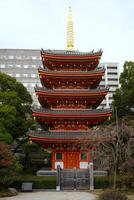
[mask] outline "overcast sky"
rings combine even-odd
[[[66,29],[67,13],[70,2],[72,7],[73,15],[74,27],[75,49],[82,51],[89,51],[93,49],[98,50],[102,47],[103,53],[101,62],[119,62],[121,66],[125,60],[134,60],[134,0],[61,0],[0,0],[0,48],[30,48],[59,49],[64,49],[66,46]]]

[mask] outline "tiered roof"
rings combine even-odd
[[[101,130],[95,130],[97,131],[80,132],[71,132],[71,134],[68,134],[68,132],[59,132],[41,131],[31,131],[29,135],[31,139],[36,141],[36,140],[51,144],[56,143],[60,141],[60,143],[68,143],[72,142],[77,143],[85,142],[86,141],[88,145],[88,142],[93,143],[99,142],[102,141],[109,141],[113,139],[114,139],[113,134],[111,135],[110,133],[108,134],[104,132],[99,131]]]
[[[66,67],[73,65],[82,67],[86,66],[88,70],[93,70],[98,66],[99,62],[100,59],[102,54],[102,50],[95,52],[93,50],[89,52],[70,51],[68,50],[43,50],[42,48],[41,53],[41,55],[43,63],[43,65],[49,68],[49,69],[53,69],[54,67],[59,66],[59,70],[61,68],[62,70],[63,66],[67,66]]]
[[[51,141],[49,140],[59,142],[63,139],[69,141],[83,138],[88,137],[91,139],[90,134],[87,130],[88,128],[103,122],[108,119],[111,115],[111,110],[97,109],[91,109],[97,107],[104,98],[108,91],[108,88],[97,88],[101,80],[104,75],[105,70],[102,68],[97,68],[100,59],[102,54],[101,50],[97,52],[92,51],[83,53],[78,51],[56,50],[41,50],[41,55],[43,64],[43,68],[39,68],[39,76],[43,87],[36,87],[35,90],[42,108],[33,109],[33,116],[36,117],[37,121],[42,124],[43,123],[49,127],[50,127],[50,131],[44,132],[30,133],[30,137],[34,140],[44,140],[44,142]],[[72,128],[72,123],[75,123],[75,128],[71,130],[67,126],[68,123]],[[74,102],[73,108],[74,109],[70,108],[70,103]],[[76,103],[80,104],[78,108]],[[64,131],[64,126],[67,128]],[[81,107],[83,103],[84,107]],[[84,129],[78,128],[80,127]]]

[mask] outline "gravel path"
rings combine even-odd
[[[43,191],[45,192],[40,192],[24,193],[19,193],[19,195],[12,197],[10,197],[0,198],[0,200],[94,200],[96,199],[94,195],[87,192],[49,192]]]

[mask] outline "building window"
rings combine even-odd
[[[87,153],[86,152],[82,152],[81,155],[81,160],[87,160]]]
[[[62,153],[56,153],[56,160],[62,160]]]
[[[15,57],[13,56],[9,56],[9,59],[13,59]]]
[[[31,74],[31,77],[35,78],[37,76],[35,74]]]
[[[36,68],[36,65],[31,65],[32,68]]]
[[[116,72],[109,72],[106,74],[111,75],[118,75],[118,73]]]
[[[117,66],[108,66],[107,69],[117,69]]]
[[[108,81],[118,81],[118,79],[116,78],[108,78]]]
[[[9,68],[14,66],[11,64],[8,65]]]
[[[3,68],[5,68],[5,65],[1,65],[0,67]]]
[[[15,74],[15,77],[20,77],[20,74]]]
[[[20,68],[22,66],[20,65],[16,65],[16,68]]]
[[[110,84],[112,85],[108,84],[109,87],[117,87],[118,89],[118,85]]]
[[[23,77],[28,77],[28,74],[23,74]]]
[[[28,68],[28,65],[24,65],[24,68]]]
[[[32,56],[32,59],[35,60],[36,60],[36,56]]]

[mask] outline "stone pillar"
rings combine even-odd
[[[60,189],[61,181],[60,183],[61,179],[61,176],[60,178],[61,174],[61,170],[60,165],[57,165],[57,174],[56,187],[56,191],[60,191],[61,187]]]
[[[94,190],[94,181],[93,168],[93,163],[91,162],[89,163],[90,175],[90,190]]]

